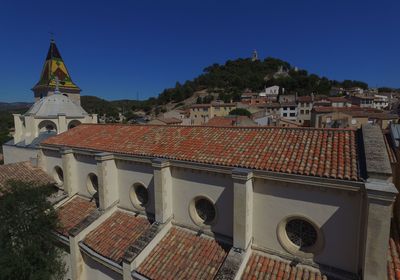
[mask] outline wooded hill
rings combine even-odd
[[[325,77],[321,77],[315,74],[310,74],[305,70],[297,69],[289,64],[289,63],[279,59],[269,57],[263,60],[252,61],[251,59],[244,59],[228,60],[224,65],[214,64],[205,68],[200,76],[182,83],[176,82],[175,87],[166,89],[156,98],[150,98],[144,101],[127,100],[109,101],[90,96],[82,96],[82,107],[90,113],[105,114],[115,116],[120,112],[124,114],[130,114],[136,110],[141,110],[147,113],[156,111],[157,112],[165,111],[165,105],[173,103],[174,107],[183,105],[187,99],[193,97],[196,93],[203,92],[209,93],[226,102],[240,100],[240,95],[246,90],[250,90],[256,92],[262,91],[264,87],[276,85],[285,88],[285,94],[293,93],[297,92],[300,95],[309,95],[312,91],[316,94],[329,94],[331,87],[342,87],[346,88],[355,87],[368,88],[368,84],[360,81],[346,80],[342,82],[331,80]],[[210,98],[203,98],[203,103],[210,100]]]

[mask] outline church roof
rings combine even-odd
[[[318,270],[307,266],[294,265],[287,261],[283,260],[275,259],[255,253],[253,253],[250,258],[243,273],[241,278],[242,280],[275,279],[283,279],[322,280],[326,280],[329,278],[323,274]]]
[[[56,78],[57,76],[60,84],[59,86],[61,91],[66,90],[75,92],[79,93],[81,91],[79,87],[73,82],[66,66],[56,45],[54,40],[52,40],[49,48],[40,78],[38,82],[34,87],[33,90],[39,89],[41,88],[52,89],[54,90],[56,86]]]
[[[69,230],[76,226],[86,218],[93,212],[96,210],[96,205],[94,201],[91,202],[88,200],[77,196],[72,199],[66,203],[62,205],[58,210],[57,208],[58,217],[60,222],[60,226],[57,230],[57,232],[65,236],[69,236]]]
[[[84,244],[101,255],[120,264],[122,262],[122,258],[125,252],[128,248],[150,225],[149,220],[143,217],[135,216],[133,212],[132,214],[126,212],[116,211],[106,220],[99,226],[88,234],[83,241]]]
[[[6,192],[7,192],[6,185],[7,181],[12,180],[20,180],[24,182],[33,182],[39,185],[44,185],[53,184],[54,180],[41,169],[33,166],[30,162],[18,162],[20,163],[15,163],[3,165],[0,165],[0,196]]]
[[[107,152],[141,156],[164,158],[183,161],[226,166],[295,174],[349,180],[362,180],[358,170],[358,162],[359,158],[356,131],[351,129],[316,129],[312,128],[252,127],[229,127],[138,125],[82,124],[76,128],[43,141],[42,145],[85,149],[102,152]]]
[[[68,117],[83,117],[89,114],[80,106],[71,101],[68,97],[58,93],[56,94],[50,95],[39,100],[31,107],[25,115],[33,115],[37,117],[43,117],[56,116],[62,114],[66,115]]]
[[[229,251],[230,246],[219,242],[212,238],[200,236],[197,232],[193,232],[173,226],[169,231],[138,267],[137,272],[149,279],[213,279],[222,265]]]

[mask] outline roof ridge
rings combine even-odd
[[[235,130],[246,129],[260,130],[271,129],[294,130],[299,130],[322,131],[336,131],[340,132],[341,131],[345,132],[350,131],[356,131],[359,129],[353,128],[325,128],[303,127],[295,127],[273,126],[225,126],[203,125],[188,125],[172,124],[167,126],[160,124],[133,124],[111,123],[86,123],[81,125],[93,126],[97,125],[102,126],[121,126],[130,127],[128,126],[135,127],[159,127],[167,129],[169,127],[184,128],[182,127],[191,128],[206,128],[229,129],[237,129]]]

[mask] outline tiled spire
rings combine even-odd
[[[59,84],[59,88],[61,92],[73,92],[78,93],[82,90],[73,82],[65,64],[58,49],[54,40],[52,38],[43,68],[40,78],[38,83],[34,86],[33,91],[54,91],[56,88],[56,77],[58,78]]]

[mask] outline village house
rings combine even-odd
[[[359,95],[352,95],[350,96],[352,104],[356,105],[363,108],[374,108],[374,97],[365,95],[357,94]]]
[[[377,109],[382,109],[380,110],[387,109],[389,106],[389,100],[388,96],[382,95],[376,95],[378,94],[374,95],[373,103],[373,107]]]
[[[311,111],[313,107],[313,96],[299,96],[297,100],[297,107],[298,105],[297,112],[297,119],[298,123],[304,126],[310,126],[311,116]]]
[[[372,124],[376,124],[382,129],[387,129],[391,123],[398,123],[400,118],[397,114],[393,114],[376,109],[370,108],[362,108],[355,106],[350,107],[316,107],[312,110],[311,121],[311,126],[317,128],[360,128],[364,124],[370,123]]]
[[[236,103],[225,103],[221,101],[215,101],[208,104],[195,104],[190,107],[190,119],[192,125],[200,125],[205,123],[209,120],[214,117],[226,116],[230,114],[230,112],[236,108]]]

